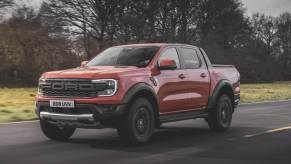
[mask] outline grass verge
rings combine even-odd
[[[1,123],[6,122],[18,121],[27,120],[31,120],[36,119],[36,116],[34,110],[34,105],[35,95],[38,89],[34,88],[0,88],[0,121]]]
[[[278,82],[262,84],[242,84],[241,87],[241,102],[244,103],[260,102],[265,101],[271,101],[286,100],[291,99],[291,81],[287,81],[285,82]]]
[[[0,123],[7,122],[27,120],[33,120],[37,118],[34,112],[34,99],[37,89],[35,88],[0,88]],[[241,103],[248,103],[266,101],[271,101],[284,100],[291,99],[291,81],[289,82],[279,82],[263,84],[241,84]]]

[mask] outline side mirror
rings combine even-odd
[[[87,61],[82,61],[81,63],[81,67],[85,67],[85,65],[89,62]]]
[[[162,70],[173,70],[177,68],[177,65],[175,61],[171,59],[167,59],[167,58],[165,59],[161,59],[159,62],[159,69]]]

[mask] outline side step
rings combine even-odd
[[[163,123],[167,122],[171,122],[185,120],[199,118],[204,118],[208,116],[208,113],[204,110],[196,110],[198,111],[183,112],[172,114],[164,115],[160,116],[160,121]]]

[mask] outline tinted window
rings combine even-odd
[[[200,67],[200,61],[196,51],[194,49],[186,48],[179,48],[180,55],[182,64],[182,68],[187,69],[195,69]]]
[[[86,65],[89,66],[129,66],[146,67],[151,61],[157,52],[159,48],[157,47],[113,47],[106,50],[99,54]]]
[[[159,60],[164,59],[171,59],[175,61],[178,69],[179,67],[180,69],[180,63],[179,58],[177,52],[175,48],[168,48],[170,49],[166,49],[162,54],[163,55],[161,55]]]

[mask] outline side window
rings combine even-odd
[[[182,64],[182,68],[185,69],[195,69],[199,68],[201,64],[197,53],[194,49],[188,48],[179,48],[180,55]]]
[[[159,59],[159,61],[162,59],[171,59],[175,61],[178,69],[180,68],[180,63],[179,58],[177,52],[175,48],[168,48],[170,49],[166,49],[161,55]]]

